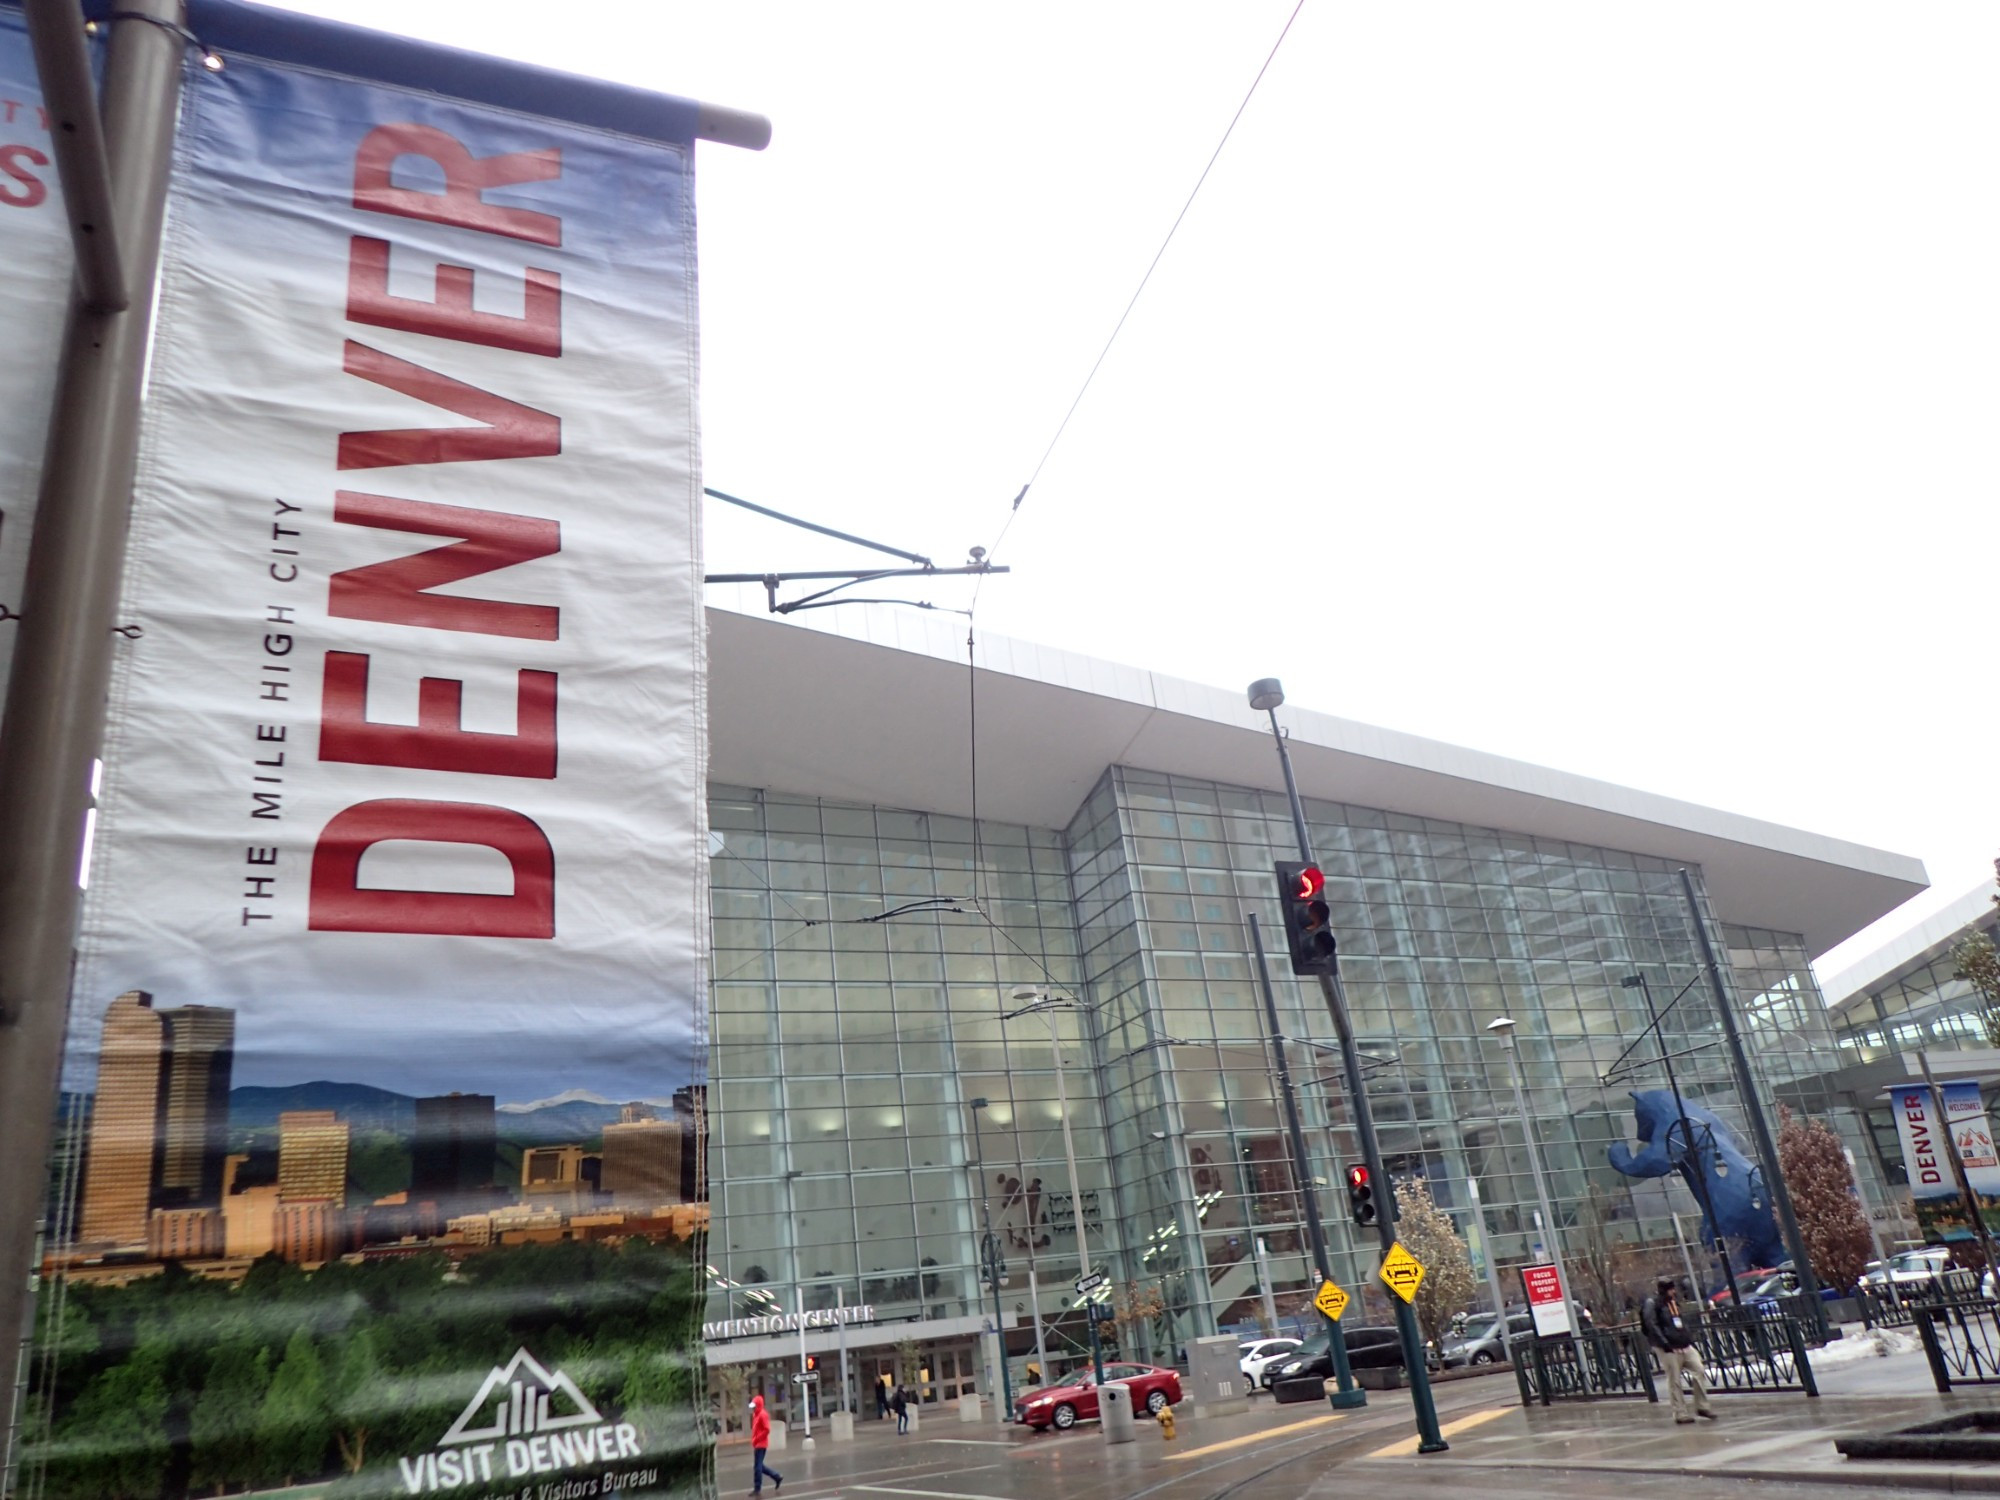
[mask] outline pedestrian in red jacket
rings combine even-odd
[[[771,1479],[775,1492],[782,1488],[782,1475],[766,1466],[766,1456],[770,1442],[771,1424],[760,1393],[752,1397],[750,1405],[751,1417],[750,1436],[753,1449],[753,1483],[752,1496],[760,1494],[763,1481],[767,1476]]]

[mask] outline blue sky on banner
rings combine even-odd
[[[1982,65],[2000,46],[2000,11],[1967,2],[1899,10],[1701,3],[1661,12],[1573,3],[1356,8],[1309,2],[997,558],[1020,570],[981,593],[981,627],[1227,685],[1275,672],[1311,706],[1922,856],[1939,891],[1832,956],[1832,968],[1991,871],[2000,817],[1989,748],[2000,725],[1981,646],[1989,633],[2000,200],[1990,191],[2000,112]],[[705,470],[718,488],[952,560],[992,539],[1289,12],[1290,2],[971,6],[599,2],[574,14],[446,0],[296,0],[318,13],[769,113],[777,131],[768,153],[703,152]],[[712,507],[708,542],[715,567],[824,566],[853,554]]]

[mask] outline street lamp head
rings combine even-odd
[[[969,1107],[975,1111],[989,1107],[989,1100],[983,1096],[970,1098]]]
[[[1642,975],[1634,974],[1623,977],[1620,982],[1622,988],[1631,989],[1643,987],[1644,980]]]
[[[1489,1023],[1485,1030],[1507,1041],[1511,1041],[1516,1024],[1512,1018],[1503,1016],[1496,1019]]]
[[[1036,987],[1032,986],[1017,986],[1011,990],[1011,999],[1016,1002],[1033,1002],[1044,998],[1044,992]]]
[[[1248,701],[1253,710],[1262,712],[1272,710],[1284,703],[1285,697],[1280,681],[1274,677],[1253,681],[1248,690]]]

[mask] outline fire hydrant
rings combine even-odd
[[[1174,1411],[1170,1405],[1162,1408],[1157,1418],[1163,1441],[1172,1441],[1176,1436]]]

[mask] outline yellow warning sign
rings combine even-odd
[[[1323,1283],[1314,1300],[1315,1307],[1331,1320],[1338,1321],[1351,1299],[1340,1286],[1329,1280]]]
[[[1412,1253],[1398,1241],[1394,1244],[1382,1263],[1380,1277],[1387,1286],[1406,1302],[1412,1301],[1420,1286],[1426,1270]]]

